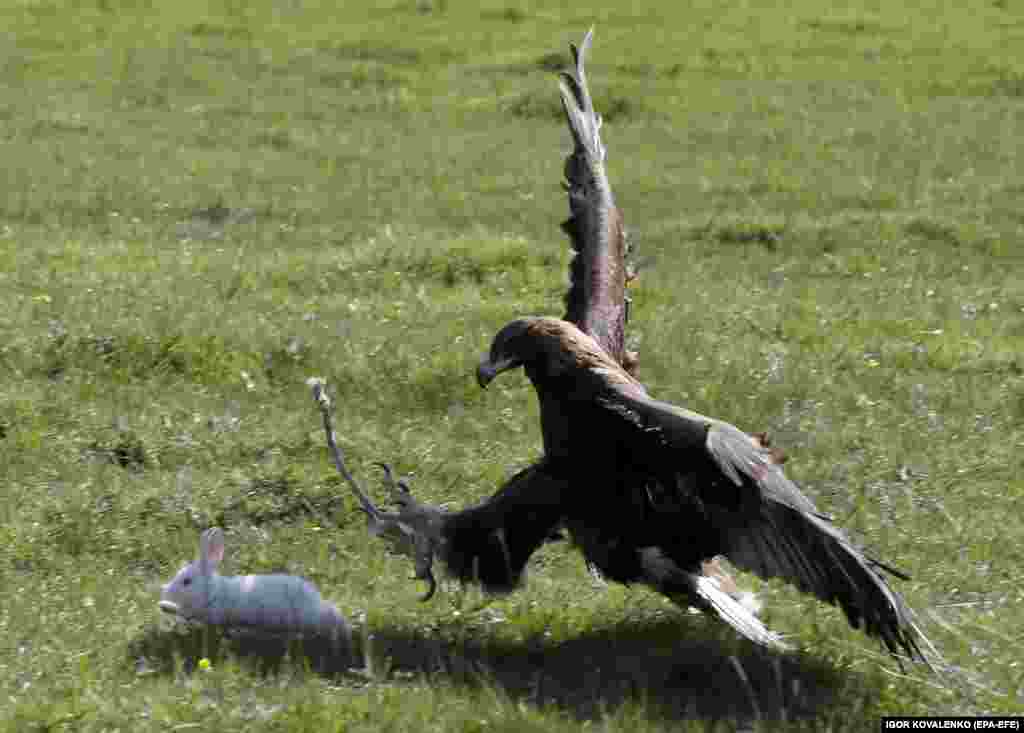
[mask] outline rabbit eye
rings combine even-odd
[[[191,578],[186,578],[183,580],[183,584],[186,588],[187,587],[191,584],[192,580]]]

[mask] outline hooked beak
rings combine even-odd
[[[480,387],[486,389],[490,382],[499,374],[505,371],[521,366],[521,362],[512,358],[501,360],[497,362],[492,362],[489,357],[485,355],[481,360],[476,373],[478,383]]]
[[[178,605],[172,602],[163,600],[159,602],[159,607],[161,611],[172,614],[177,615],[179,614],[179,609]]]

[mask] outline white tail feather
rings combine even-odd
[[[737,599],[722,590],[717,579],[701,575],[689,574],[695,594],[704,602],[704,610],[710,610],[746,638],[758,644],[786,651],[792,647],[783,642],[781,637],[768,629],[756,616],[753,606],[760,606],[753,594],[744,594],[747,598]]]

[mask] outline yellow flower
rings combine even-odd
[[[198,665],[199,669],[203,671],[208,671],[211,667],[211,663],[209,659],[204,657],[199,660]]]

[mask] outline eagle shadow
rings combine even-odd
[[[692,719],[775,720],[814,717],[835,704],[855,680],[821,661],[801,655],[772,653],[745,641],[727,641],[710,637],[695,618],[692,637],[678,617],[638,624],[634,620],[556,641],[541,636],[518,642],[491,638],[448,640],[404,630],[386,629],[374,630],[371,642],[373,658],[387,660],[392,670],[407,671],[470,686],[488,685],[504,693],[510,700],[563,710],[579,720],[596,720],[622,706],[641,704],[649,716],[670,720]],[[361,651],[365,660],[367,650],[365,640]]]
[[[858,674],[804,655],[774,653],[742,640],[709,637],[701,619],[675,616],[641,623],[627,621],[558,641],[540,636],[521,641],[482,636],[465,638],[466,628],[452,625],[428,632],[394,627],[356,628],[350,653],[334,653],[319,639],[285,640],[226,632],[206,626],[172,631],[149,629],[130,644],[129,654],[136,665],[154,673],[192,673],[203,656],[216,664],[228,655],[253,666],[263,675],[276,675],[297,668],[352,684],[423,680],[473,688],[490,687],[515,702],[560,710],[579,720],[598,720],[622,707],[640,706],[650,718],[671,721],[694,719],[742,721],[763,720],[796,720],[838,714],[877,694],[876,684]]]

